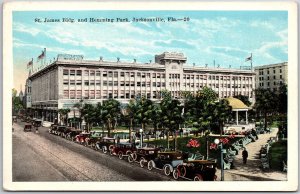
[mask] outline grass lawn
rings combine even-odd
[[[284,160],[286,164],[287,160],[287,142],[286,140],[282,140],[277,142],[276,142],[271,145],[270,152],[270,167],[275,170],[282,170],[283,168],[282,160],[283,162]]]

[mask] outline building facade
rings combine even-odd
[[[219,98],[224,98],[239,95],[247,95],[252,102],[254,100],[255,72],[251,70],[198,67],[185,65],[187,58],[181,53],[173,53],[166,52],[155,56],[155,62],[145,63],[146,64],[137,63],[135,59],[132,63],[118,61],[114,62],[104,61],[102,58],[98,61],[83,60],[83,56],[65,55],[59,55],[56,61],[28,77],[28,84],[31,88],[29,93],[31,102],[30,103],[33,110],[43,110],[45,115],[49,113],[54,117],[58,109],[64,108],[68,108],[72,109],[74,104],[82,99],[87,103],[95,104],[111,98],[115,99],[126,104],[129,100],[138,96],[143,96],[154,101],[159,101],[163,90],[169,90],[174,98],[181,99],[181,91],[189,91],[194,93],[206,86],[211,88],[218,93]]]
[[[266,65],[264,65],[255,67],[256,79],[256,88],[260,88],[269,89],[275,92],[278,91],[279,87],[284,84],[287,84],[288,78],[288,65],[287,61],[282,63]]]

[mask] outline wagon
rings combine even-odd
[[[178,179],[179,177],[187,180],[202,181],[212,181],[216,180],[217,176],[215,175],[216,171],[216,161],[204,160],[195,160],[191,161],[188,161],[184,163],[178,165],[173,171],[173,177],[174,179]]]

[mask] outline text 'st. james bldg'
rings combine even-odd
[[[181,98],[180,91],[190,91],[194,93],[206,86],[217,92],[219,98],[224,98],[239,95],[244,95],[249,97],[252,102],[254,99],[255,75],[254,70],[249,70],[201,67],[185,65],[187,58],[181,53],[166,52],[155,56],[155,62],[142,64],[135,61],[131,63],[118,60],[114,62],[104,61],[101,57],[99,61],[83,60],[83,56],[65,55],[58,55],[57,60],[44,68],[30,75],[26,83],[27,104],[28,108],[32,108],[38,115],[43,115],[45,120],[53,120],[57,115],[57,110],[63,108],[68,108],[72,109],[74,104],[82,99],[87,103],[95,104],[111,98],[118,100],[122,103],[126,103],[131,99],[140,96],[156,101],[161,100],[161,91],[166,90],[170,91],[174,98]]]

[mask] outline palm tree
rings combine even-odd
[[[154,130],[155,135],[158,129],[158,126],[162,121],[161,117],[162,113],[161,107],[160,104],[153,104],[152,109],[152,111],[151,118],[154,129]],[[156,139],[156,134],[155,137]]]
[[[74,117],[73,116],[74,124],[75,126],[75,110],[77,109],[79,113],[79,128],[80,128],[82,116],[81,112],[83,107],[83,101],[81,98],[81,100],[73,105],[73,109]]]
[[[219,127],[220,133],[221,136],[223,134],[223,130],[224,122],[230,117],[231,113],[231,108],[228,101],[224,99],[221,100],[212,104],[214,106],[213,109],[214,109],[212,113],[213,113],[213,118],[214,122],[216,122]]]
[[[141,123],[143,131],[145,131],[145,125],[150,123],[151,121],[152,112],[152,108],[153,102],[151,100],[147,99],[144,97],[143,97],[137,100],[137,120]]]
[[[133,125],[134,121],[137,117],[138,108],[137,103],[138,102],[134,99],[131,99],[127,105],[127,106],[124,107],[121,111],[124,117],[128,119],[130,124],[129,125],[129,142],[132,142],[132,137]]]
[[[110,131],[114,129],[117,122],[117,120],[120,116],[121,112],[120,111],[120,103],[114,99],[108,99],[110,100],[103,101],[102,109],[102,113],[101,116],[104,121],[106,124],[107,129],[108,133],[108,136],[110,136]]]
[[[68,108],[66,109],[59,109],[58,112],[60,116],[60,122],[64,122],[62,123],[65,124],[65,120],[67,121],[68,120],[68,115],[70,111],[70,109]],[[68,122],[66,124],[67,126]]]

